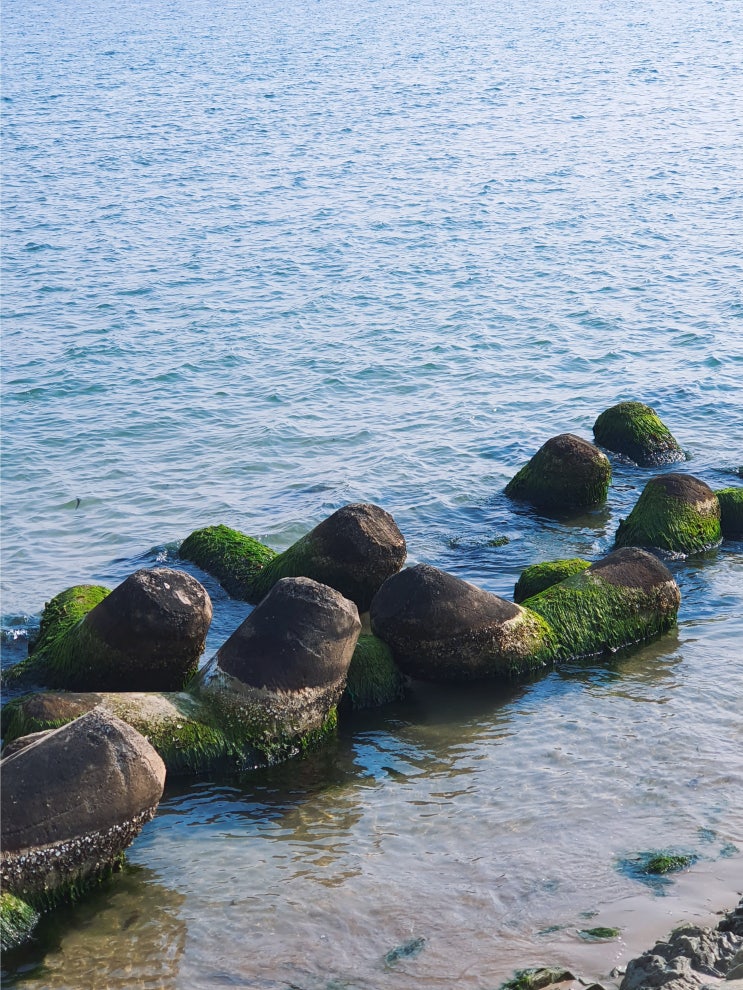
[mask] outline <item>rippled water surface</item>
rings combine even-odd
[[[346,501],[375,501],[393,513],[407,539],[411,561],[428,561],[508,597],[523,566],[554,556],[601,556],[647,479],[647,472],[617,462],[607,507],[577,518],[554,521],[515,507],[500,494],[507,480],[548,436],[569,430],[588,438],[598,412],[624,397],[653,404],[688,452],[688,470],[717,488],[739,483],[743,455],[742,10],[727,0],[427,4],[310,2],[120,3],[22,0],[3,10],[3,563],[4,663],[18,659],[45,599],[80,580],[115,584],[137,567],[177,561],[177,543],[199,526],[223,521],[282,549]],[[610,662],[555,671],[533,684],[470,691],[418,687],[408,702],[344,726],[337,741],[313,758],[235,780],[170,783],[160,811],[131,849],[129,870],[86,902],[46,919],[36,945],[3,976],[28,987],[110,987],[493,988],[517,966],[558,960],[606,980],[613,965],[676,922],[730,905],[743,885],[740,712],[743,707],[743,545],[727,541],[719,550],[671,565],[684,595],[676,632]],[[650,889],[621,870],[623,856],[668,845],[696,854],[697,866],[666,888]],[[197,571],[215,600],[210,654],[248,612]],[[622,928],[617,942],[588,944],[577,932],[598,923]],[[388,963],[385,954],[415,938],[420,951]]]

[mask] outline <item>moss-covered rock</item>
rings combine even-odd
[[[605,501],[611,477],[611,466],[607,457],[595,446],[572,434],[562,434],[547,441],[506,486],[505,494],[512,498],[525,501],[539,508],[555,511],[574,510],[593,507]]]
[[[335,589],[355,603],[361,612],[368,610],[372,598],[384,581],[402,568],[407,552],[404,538],[391,515],[376,505],[363,503],[344,505],[285,551],[268,562],[256,577],[254,583],[255,599],[260,599],[280,578],[305,576]]]
[[[637,548],[625,548],[613,552],[602,560],[525,601],[522,607],[539,615],[548,623],[552,633],[552,661],[561,661],[615,651],[665,632],[675,623],[680,600],[680,592],[668,569],[653,555]]]
[[[359,638],[349,666],[343,700],[343,707],[355,710],[377,707],[398,700],[403,697],[405,689],[404,677],[395,663],[388,645],[376,636],[362,634]]]
[[[592,429],[596,443],[609,450],[626,456],[641,466],[656,466],[685,460],[685,454],[676,440],[651,407],[637,401],[625,401],[611,407],[599,415]]]
[[[721,541],[720,506],[717,496],[703,481],[686,474],[670,473],[650,478],[628,518],[620,522],[615,539],[615,546],[651,547],[685,555],[703,551],[715,546]]]
[[[519,677],[543,665],[543,655],[551,650],[551,633],[545,622],[537,615],[429,565],[418,564],[388,579],[372,601],[370,615],[372,631],[390,646],[394,659],[404,673],[423,680],[458,681],[489,677]]]
[[[731,539],[739,539],[743,537],[743,488],[729,487],[716,492],[720,507],[721,515],[721,531],[724,538]]]
[[[254,580],[264,566],[277,556],[276,551],[245,534],[224,525],[215,525],[195,531],[180,545],[179,554],[182,559],[191,561],[204,571],[214,576],[231,596],[255,603],[261,596],[254,591]]]
[[[110,593],[103,587],[77,586],[56,596],[46,607],[42,616],[39,638],[30,656],[6,672],[8,683],[33,682],[49,687],[73,690],[164,690],[180,688],[196,671],[212,616],[212,604],[204,588],[191,575],[168,568],[138,570]]]
[[[540,563],[528,566],[521,574],[514,588],[514,602],[520,603],[574,574],[579,573],[590,566],[590,562],[579,558],[573,558]]]
[[[8,891],[4,891],[0,896],[0,952],[5,953],[18,947],[29,940],[41,915],[32,906]]]

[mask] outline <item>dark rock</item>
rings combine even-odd
[[[405,674],[425,680],[462,680],[494,676],[515,676],[541,665],[540,654],[549,633],[543,622],[520,607],[426,564],[418,564],[388,579],[372,601],[370,616],[373,633],[389,644],[396,662]]]
[[[505,494],[512,498],[526,501],[539,508],[556,511],[589,508],[600,504],[605,500],[611,477],[611,467],[608,458],[595,446],[572,434],[562,434],[547,441],[506,486]]]
[[[52,615],[42,619],[43,636],[34,652],[9,672],[9,680],[31,680],[47,686],[75,690],[177,690],[195,673],[212,617],[212,606],[208,595],[200,583],[184,572],[166,568],[140,569],[72,622],[69,609],[55,608]],[[76,610],[93,601],[89,596],[83,601],[77,594],[73,599]],[[54,605],[65,596],[64,592],[49,604]]]
[[[166,768],[157,753],[141,735],[120,720],[101,711],[92,711],[59,729],[44,734],[14,755],[2,760],[2,851],[0,866],[4,888],[37,908],[65,899],[116,866],[124,849],[153,815],[162,794]]]
[[[368,610],[372,598],[383,582],[401,568],[406,558],[405,540],[391,515],[376,505],[359,503],[348,505],[338,510],[285,551],[267,563],[256,577],[254,583],[254,594],[258,600],[281,578],[304,576],[330,586],[355,603],[361,612]]]

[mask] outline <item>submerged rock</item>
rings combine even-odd
[[[690,554],[703,551],[715,546],[721,541],[720,506],[717,495],[702,481],[688,474],[670,473],[650,478],[627,520],[620,521],[615,540],[616,547],[629,546],[649,547],[682,554]]]
[[[32,906],[9,892],[3,892],[0,896],[0,952],[5,953],[18,947],[28,941],[40,918],[40,914]]]
[[[573,558],[540,563],[528,566],[521,574],[514,588],[514,602],[520,603],[546,589],[562,581],[573,574],[579,573],[590,566],[590,562],[579,558]]]
[[[224,525],[217,525],[194,531],[179,547],[180,558],[193,562],[204,571],[215,577],[228,593],[234,597],[248,601],[255,601],[254,581],[261,569],[277,555],[276,551],[245,534]]]
[[[721,531],[724,538],[731,539],[738,539],[743,538],[743,488],[731,488],[716,491],[721,513]]]
[[[199,582],[184,572],[166,568],[138,570],[111,592],[99,587],[81,586],[69,589],[54,598],[44,609],[38,642],[29,657],[8,671],[8,682],[32,681],[52,688],[106,690],[164,690],[180,688],[196,671],[212,616],[212,606],[208,595]]]
[[[361,612],[368,610],[372,598],[384,581],[402,568],[407,553],[405,540],[391,515],[376,505],[359,503],[348,505],[338,510],[290,547],[270,561],[255,578],[255,593],[260,599],[280,578],[304,576],[330,586],[355,603]]]
[[[680,600],[680,591],[668,569],[652,554],[634,547],[615,551],[586,569],[549,588],[524,602],[524,608],[536,613],[548,623],[552,633],[552,660],[559,661],[599,654],[632,645],[666,631],[675,623]]]
[[[549,630],[540,618],[518,606],[426,564],[418,564],[388,579],[372,601],[370,616],[373,633],[389,644],[395,660],[405,674],[425,680],[461,680],[497,676],[520,676],[542,665],[542,655],[549,637]]]
[[[612,406],[599,415],[593,427],[595,442],[610,451],[622,454],[634,461],[640,466],[656,466],[685,460],[685,454],[676,440],[651,407],[637,401],[625,401]]]
[[[589,508],[605,502],[611,477],[611,466],[607,457],[595,446],[572,434],[562,434],[547,441],[506,486],[505,494],[512,498],[526,501],[539,508],[555,511]]]
[[[0,872],[4,889],[36,908],[48,907],[75,894],[117,867],[124,849],[153,816],[161,796],[165,779],[165,765],[150,744],[128,725],[104,712],[92,710],[64,727],[42,734],[36,741],[0,762],[3,782],[2,795]]]

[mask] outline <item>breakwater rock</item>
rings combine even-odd
[[[155,812],[164,788],[165,766],[153,747],[136,730],[105,711],[90,711],[62,728],[38,734],[0,761],[2,775],[0,872],[4,892],[13,896],[3,900],[3,917],[11,947],[26,938],[33,912],[42,911],[71,898],[119,866],[124,850]]]
[[[330,586],[355,603],[361,612],[368,610],[372,598],[383,582],[402,567],[407,553],[405,540],[391,515],[378,506],[367,503],[354,503],[340,508],[281,554],[248,536],[224,526],[215,526],[195,531],[180,545],[180,555],[215,576],[229,593],[252,603],[258,602],[282,577],[306,577]]]
[[[540,509],[551,511],[575,510],[593,507],[605,502],[611,478],[611,466],[607,457],[596,447],[585,440],[572,434],[563,434],[549,439],[505,487],[505,494],[511,498],[527,502]]]
[[[720,520],[721,514],[718,496],[702,481],[688,474],[669,473],[650,478],[627,519],[620,522],[615,539],[615,546],[636,546],[654,548],[685,555],[703,551],[718,545],[722,538]]]
[[[636,401],[625,401],[612,406],[599,415],[593,426],[594,437],[597,444],[613,452],[622,454],[644,468],[685,460],[685,454],[676,440],[651,407]]]
[[[10,683],[26,681],[69,690],[178,690],[196,671],[212,617],[212,604],[207,592],[197,580],[185,572],[168,568],[139,569],[111,592],[101,586],[77,586],[60,593],[46,605],[42,617],[39,637],[28,658],[10,669],[7,676]]]

